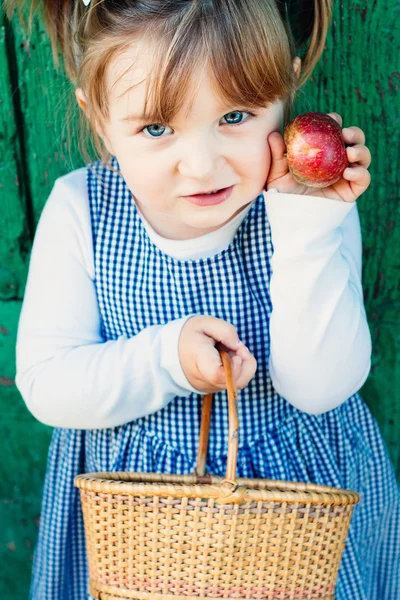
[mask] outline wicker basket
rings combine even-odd
[[[334,589],[353,507],[359,500],[359,495],[351,491],[304,483],[258,479],[236,478],[238,442],[237,394],[233,383],[229,353],[221,349],[221,356],[227,376],[229,409],[228,461],[225,479],[205,473],[212,394],[204,397],[196,472],[191,475],[169,475],[149,473],[96,473],[77,476],[74,483],[80,490],[84,519],[90,578],[90,594],[100,600],[142,599],[161,600],[177,600],[223,598],[231,600],[241,598],[278,600],[295,599],[334,599]]]

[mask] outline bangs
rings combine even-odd
[[[292,50],[288,41],[288,33],[273,2],[266,2],[264,8],[255,3],[249,12],[248,0],[242,3],[224,3],[221,11],[221,2],[198,3],[192,3],[184,15],[173,24],[157,24],[149,38],[152,55],[153,68],[146,81],[146,93],[143,120],[152,123],[171,123],[186,104],[189,112],[202,77],[194,81],[194,76],[209,68],[215,85],[215,91],[222,104],[234,107],[262,108],[279,100],[292,101],[297,90],[297,84],[292,65]]]

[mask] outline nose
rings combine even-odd
[[[182,148],[181,158],[179,164],[179,170],[180,174],[187,178],[196,179],[205,183],[209,180],[212,184],[212,179],[224,163],[224,159],[218,146],[218,143],[214,136],[209,134],[193,136]]]

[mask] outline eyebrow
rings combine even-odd
[[[144,121],[145,119],[144,115],[140,115],[132,114],[121,119],[122,122],[129,121]]]

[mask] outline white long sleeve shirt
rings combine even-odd
[[[31,255],[27,282],[18,330],[16,352],[17,365],[16,384],[28,408],[37,419],[51,426],[81,429],[109,428],[126,423],[161,409],[176,396],[188,396],[193,392],[200,393],[190,385],[180,365],[178,347],[180,332],[190,315],[166,324],[147,327],[135,336],[105,342],[100,333],[100,314],[96,296],[91,225],[84,167],[57,179],[39,220]],[[338,406],[362,387],[370,371],[371,340],[364,307],[361,279],[361,231],[356,204],[316,197],[278,193],[275,189],[264,193],[274,249],[270,293],[273,309],[270,321],[270,375],[276,391],[289,402],[301,410],[313,414],[320,414]],[[192,240],[168,240],[158,235],[142,216],[149,237],[165,253],[183,260],[212,256],[229,246],[250,205],[220,230]]]

